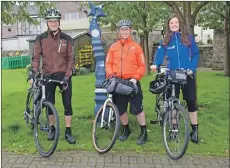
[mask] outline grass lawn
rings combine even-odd
[[[219,156],[228,155],[224,152],[229,149],[229,78],[223,76],[223,72],[198,72],[197,76],[199,112],[199,124],[200,138],[201,142],[197,145],[190,143],[186,154],[218,155]],[[25,107],[26,96],[29,85],[26,81],[27,76],[26,69],[17,69],[15,70],[2,70],[2,149],[4,149],[20,153],[35,153],[36,151],[33,133],[27,126],[23,118],[23,114]],[[73,76],[73,93],[72,100],[74,114],[73,112],[72,132],[77,138],[78,143],[75,145],[71,145],[66,142],[64,138],[65,123],[64,122],[64,112],[61,99],[61,95],[57,90],[55,107],[56,107],[59,113],[60,125],[60,137],[57,149],[58,151],[69,150],[94,150],[92,143],[91,133],[92,125],[92,120],[94,116],[94,86],[95,78],[94,73],[86,76]],[[116,152],[128,151],[143,152],[165,153],[163,146],[161,128],[159,125],[150,125],[149,120],[157,117],[154,111],[155,101],[155,96],[148,91],[148,86],[153,76],[143,77],[141,83],[144,96],[144,110],[146,113],[149,142],[142,146],[135,145],[140,132],[140,129],[136,121],[135,116],[130,115],[130,125],[132,133],[126,142],[120,142],[118,139],[112,150]]]

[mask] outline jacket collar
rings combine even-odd
[[[54,37],[53,33],[48,29],[47,30],[48,35],[51,35],[49,36]],[[58,32],[55,36],[55,37],[59,35],[61,31],[60,27],[59,29],[58,27]]]
[[[173,32],[172,34],[172,38],[180,37],[179,38],[181,37],[181,33],[179,32]]]
[[[130,42],[131,41],[132,41],[131,35],[129,38],[125,39],[119,39],[120,43],[122,44],[126,44]]]

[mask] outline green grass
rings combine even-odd
[[[198,102],[201,107],[199,111],[199,127],[201,144],[197,145],[190,143],[186,154],[218,155],[219,156],[227,155],[225,152],[229,147],[229,78],[223,76],[223,72],[198,72],[197,80],[198,84]],[[23,113],[25,106],[25,99],[29,85],[26,81],[27,76],[26,69],[19,69],[15,70],[2,70],[2,148],[11,151],[22,153],[34,153],[37,151],[35,145],[33,133],[25,123],[23,119]],[[94,73],[86,76],[73,76],[73,94],[72,99],[73,111],[72,131],[78,142],[76,145],[69,145],[64,139],[64,132],[65,128],[64,117],[64,113],[60,94],[57,89],[55,106],[59,112],[60,126],[60,137],[57,149],[57,151],[72,150],[89,150],[94,151],[91,138],[92,120],[94,116],[94,89],[95,78]],[[148,91],[148,87],[149,83],[153,77],[149,76],[143,78],[141,82],[144,96],[144,110],[146,113],[149,142],[142,146],[135,145],[140,132],[140,129],[136,121],[135,116],[130,115],[130,125],[132,133],[126,142],[121,142],[117,140],[115,145],[112,150],[114,152],[132,151],[137,152],[144,152],[165,153],[162,141],[161,127],[158,125],[150,125],[149,120],[156,117],[154,110],[155,100],[155,96]]]

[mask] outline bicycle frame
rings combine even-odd
[[[158,108],[156,108],[158,114],[160,114],[164,113],[169,109],[173,110],[175,108],[174,105],[176,103],[180,104],[180,102],[179,98],[176,98],[175,91],[175,84],[171,83],[169,84],[167,84],[166,89],[164,92],[160,93],[156,104],[159,105],[160,103],[161,98],[163,95],[163,111],[159,111],[161,110]],[[171,88],[171,96],[168,98],[167,99],[168,95],[167,97],[168,91],[167,93],[168,88]],[[158,115],[158,121],[159,121],[163,118],[159,118],[162,116],[161,115]],[[169,117],[171,118],[171,113],[169,113]],[[161,74],[160,72],[159,74]]]
[[[49,79],[45,80],[43,78],[43,74],[41,74],[41,78],[40,79],[34,78],[34,82],[32,83],[31,88],[28,89],[31,90],[32,90],[33,98],[33,114],[35,118],[38,108],[42,109],[42,105],[45,100],[46,102],[46,84],[50,82],[58,83],[61,84],[65,84],[61,81],[53,80]],[[25,115],[29,118],[29,120],[33,122],[33,119],[30,114],[27,113],[27,111],[25,111]],[[66,88],[62,90],[59,91],[62,92],[68,87],[68,83],[66,83]],[[46,108],[46,113],[48,119],[48,112]],[[38,105],[37,103],[39,103],[39,107]],[[41,93],[41,97],[40,95]]]

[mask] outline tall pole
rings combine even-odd
[[[103,5],[96,6],[91,2],[89,2],[91,9],[91,10],[88,15],[88,17],[91,16],[93,16],[91,21],[90,22],[90,31],[92,39],[92,43],[94,56],[96,61],[95,75],[96,79],[95,86],[95,102],[94,115],[96,115],[99,109],[104,103],[107,98],[107,93],[106,89],[101,88],[102,84],[106,77],[105,68],[105,57],[106,55],[102,46],[101,35],[101,31],[97,22],[97,19],[101,17],[105,17],[105,15],[103,11],[102,12]]]

